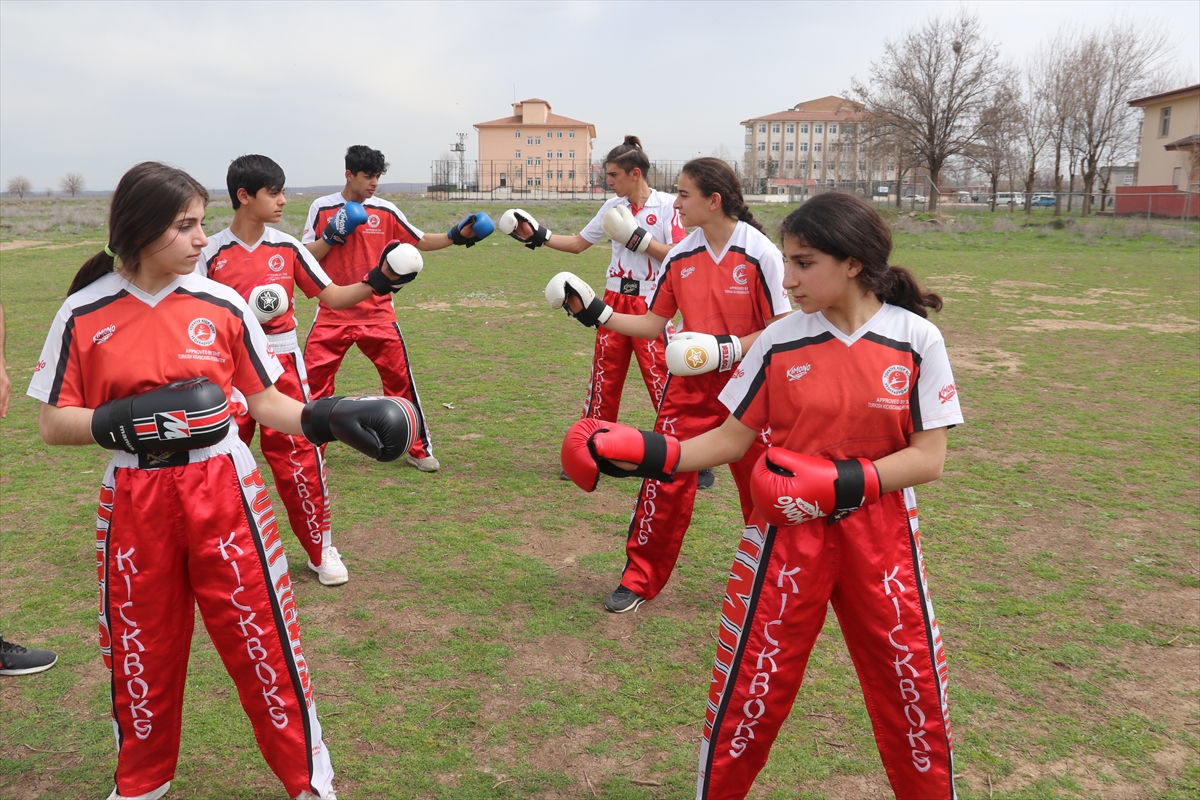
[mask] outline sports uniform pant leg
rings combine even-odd
[[[291,528],[313,564],[320,566],[323,548],[331,545],[330,507],[323,455],[319,447],[308,442],[303,436],[287,434],[262,426],[260,438],[260,447],[272,473],[276,489],[286,510]],[[309,402],[304,362],[299,352],[278,354],[284,373],[274,384],[283,394],[302,403]]]
[[[666,335],[662,332],[657,338],[649,339],[632,338],[633,350],[653,407],[657,410],[661,402],[668,375],[668,370],[665,357]],[[623,313],[644,314],[647,310],[645,298],[628,296],[626,303],[628,310]]]
[[[843,539],[839,582],[831,599],[857,671],[878,747],[894,792],[899,799],[954,799],[952,739],[947,709],[945,653],[927,587],[916,521],[915,497],[911,490],[892,492],[831,527]]]
[[[322,324],[319,310],[305,342],[303,356],[307,371],[311,400],[334,395],[336,374],[348,349],[354,342],[360,326],[348,325]]]
[[[385,395],[404,397],[413,403],[425,421],[420,434],[409,451],[410,455],[418,459],[433,455],[432,445],[427,422],[411,370],[410,361],[401,330],[397,323],[363,326],[357,342],[359,347],[375,365],[381,379]]]
[[[600,327],[596,334],[592,365],[584,411],[582,417],[610,421],[617,421],[625,381],[636,340],[628,336]],[[605,290],[605,301],[617,311],[626,304],[622,301],[625,296],[611,290]]]
[[[701,743],[697,800],[738,800],[745,797],[765,763],[778,730],[791,711],[811,650],[826,618],[828,599],[833,589],[836,552],[826,535],[824,519],[804,526],[780,529],[769,526],[755,513],[745,530],[731,569],[718,630],[718,643]]]
[[[148,793],[173,778],[178,758],[184,686],[194,621],[194,601],[187,573],[186,535],[178,511],[179,497],[170,489],[165,470],[117,469],[110,464],[101,487],[97,525],[97,556],[100,585],[100,640],[105,662],[111,673],[111,711],[118,752],[115,782],[119,795],[132,796]]]
[[[333,772],[318,722],[307,664],[302,649],[298,617],[285,555],[267,490],[248,450],[239,447],[232,452],[189,467],[186,484],[181,481],[181,496],[194,498],[188,506],[189,570],[204,624],[236,688],[264,758],[291,797],[305,790],[324,798],[331,788]]]
[[[697,473],[677,473],[671,483],[645,478],[639,492],[631,520],[626,547],[627,560],[620,583],[646,600],[655,597],[666,584],[673,570],[692,516],[697,484]],[[672,376],[668,381],[655,423],[655,431],[687,439],[720,425],[729,412],[716,399],[723,377],[715,379],[709,374],[690,377]]]

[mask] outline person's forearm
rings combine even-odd
[[[646,252],[649,257],[661,263],[666,259],[667,255],[674,246],[674,243],[662,243],[652,239]]]
[[[312,256],[319,262],[330,252],[332,246],[322,238],[318,238],[313,242],[303,244],[309,251]]]
[[[885,493],[938,480],[942,476],[948,438],[948,429],[943,427],[927,431],[912,433],[908,447],[873,462],[880,475],[881,491]]]
[[[58,407],[43,403],[39,411],[38,423],[39,433],[45,444],[55,446],[59,445],[76,446],[97,444],[91,432],[92,409],[77,407]]]
[[[303,404],[283,394],[273,386],[245,398],[250,415],[261,425],[286,434],[299,435],[303,433],[300,422]]]
[[[544,246],[557,251],[575,254],[580,253],[592,246],[592,243],[588,241],[578,234],[572,235],[552,235],[550,239],[546,241]]]
[[[681,457],[676,471],[680,473],[700,471],[717,465],[735,462],[742,458],[754,442],[757,432],[742,423],[730,415],[722,425],[696,437],[681,443]]]
[[[419,250],[423,252],[429,252],[443,249],[453,245],[453,241],[447,234],[439,233],[426,233],[415,246]]]
[[[369,285],[364,283],[346,285],[332,284],[328,286],[317,295],[321,302],[330,309],[343,309],[355,305],[372,296],[374,292]]]
[[[645,339],[654,339],[661,335],[668,320],[650,312],[644,314],[635,314],[613,313],[609,319],[602,326],[608,329],[629,336]]]

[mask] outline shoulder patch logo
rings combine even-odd
[[[277,272],[281,271],[283,269],[285,264],[284,259],[280,254],[273,254],[268,261],[268,266],[272,271]]]
[[[116,329],[116,325],[112,324],[98,331],[93,337],[93,343],[97,345],[101,344],[109,340],[115,333]]]
[[[680,275],[681,279],[685,279],[695,272],[695,267],[687,267],[682,269]]]
[[[216,261],[212,268],[213,271],[217,271],[227,265],[227,259],[220,259]]]
[[[788,369],[787,375],[789,382],[798,380],[806,376],[811,369],[811,363],[807,363],[802,365],[795,365]]]
[[[39,360],[34,369],[34,373],[39,372],[47,366],[47,362],[44,360]]]
[[[952,383],[943,386],[939,392],[939,400],[943,405],[953,399],[956,395],[956,385]]]
[[[903,395],[907,393],[910,387],[911,372],[908,368],[901,365],[893,365],[884,370],[882,378],[882,382],[883,386],[887,392],[895,396]]]
[[[189,324],[188,331],[189,338],[196,344],[203,347],[207,347],[214,343],[216,336],[215,325],[209,320],[205,318],[196,318]]]
[[[743,285],[747,284],[748,280],[746,276],[746,265],[740,265],[733,269],[733,278],[736,283],[740,285]]]
[[[653,225],[657,223],[657,218],[655,214],[652,213],[647,215],[646,220],[648,224]]]
[[[732,376],[731,375],[731,380],[735,379],[739,379],[745,376],[745,371],[739,366],[734,372]]]
[[[368,216],[367,223],[370,228],[378,228],[380,224],[380,218],[378,214],[373,213]]]

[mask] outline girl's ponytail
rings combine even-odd
[[[942,298],[935,293],[925,291],[919,284],[914,274],[907,268],[894,265],[888,265],[883,275],[882,292],[875,292],[882,302],[898,306],[924,318],[928,317],[927,308],[939,313],[943,306]]]
[[[106,250],[99,252],[83,264],[77,272],[68,290],[68,294],[74,294],[107,274],[115,270],[115,257],[108,254],[108,247]]]
[[[762,232],[764,231],[763,227],[755,218],[747,205],[743,203],[740,210],[736,216],[737,220],[744,222]]]

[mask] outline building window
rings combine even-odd
[[[860,161],[858,165],[859,171],[864,172],[867,170],[867,165],[865,161]]]
[[[527,178],[527,186],[532,188],[533,184],[533,178]]]
[[[766,165],[766,164],[765,160],[759,160],[758,163],[758,167],[761,169],[765,169]]]
[[[759,142],[757,148],[757,150],[761,152],[765,152],[766,148],[766,143],[764,142]]]
[[[792,160],[788,160],[786,161],[785,162],[785,168],[789,171],[793,169],[793,162]]]
[[[547,154],[547,159],[553,159],[554,155],[554,151],[548,149]]]
[[[800,142],[800,152],[808,152],[809,148],[809,142]]]
[[[557,173],[557,178],[560,180],[564,179],[563,178],[563,170],[558,170]]]
[[[781,133],[781,127],[780,123],[773,123],[771,127],[772,127],[772,133]]]
[[[829,124],[828,129],[829,134],[837,134],[837,124]]]
[[[541,166],[542,164],[542,160],[540,157],[536,158],[535,159],[535,166]]]
[[[575,172],[574,170],[570,170],[569,172],[568,170],[568,179],[570,180],[574,180],[575,176]]]
[[[562,159],[563,157],[563,151],[557,151],[557,157],[558,159]]]
[[[541,137],[535,137],[534,145],[540,145],[541,143]]]
[[[571,160],[575,158],[575,151],[571,149],[568,156]]]
[[[746,152],[750,152],[753,150],[753,146],[751,142],[746,142],[745,145],[745,150]]]
[[[533,158],[527,158],[527,166],[533,166]]]
[[[1164,107],[1161,112],[1161,119],[1159,136],[1164,137],[1168,136],[1170,123],[1171,107]]]
[[[842,151],[846,153],[852,152],[853,148],[851,142],[842,142]]]
[[[745,125],[745,133],[748,137],[749,136],[753,134],[753,126],[749,125]]]
[[[789,134],[795,134],[795,123],[789,123],[786,127],[786,132]]]
[[[786,145],[786,152],[794,152],[794,142],[787,142]]]
[[[575,130],[571,128],[568,132],[568,138],[575,138]]]
[[[822,162],[818,161],[813,161],[813,172],[820,172],[822,168]]]
[[[519,129],[515,131],[515,138],[521,138],[521,132]]]
[[[519,159],[519,158],[523,157],[521,155],[521,151],[516,149],[515,154],[515,158]]]
[[[549,131],[548,129],[546,138],[553,138],[553,131]]]
[[[822,144],[821,142],[818,142],[814,143],[813,148],[815,152],[821,152],[822,150]]]
[[[535,184],[533,185],[540,187],[542,184],[542,180],[539,176],[539,178],[535,178]]]
[[[855,125],[852,124],[848,125],[843,125],[842,128],[844,134],[850,135],[854,135],[855,131]]]
[[[533,145],[533,139],[532,137],[528,137],[526,141],[527,141],[527,145]]]
[[[809,134],[809,125],[806,123],[802,123],[800,126],[800,134]]]
[[[823,134],[823,125],[819,123],[814,125],[814,134]]]
[[[778,141],[771,143],[771,152],[779,152],[780,149]]]
[[[556,138],[563,138],[563,134],[562,130],[558,130],[557,132],[556,130]]]
[[[758,127],[758,132],[761,133],[766,133],[766,131],[767,127],[765,123],[760,123]]]

